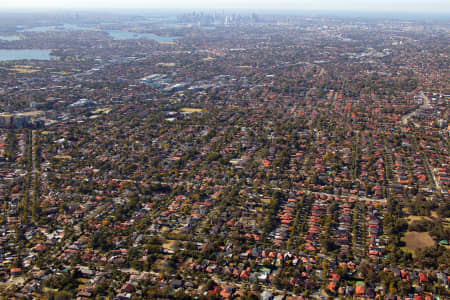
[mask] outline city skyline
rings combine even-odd
[[[352,11],[375,12],[398,12],[431,13],[450,14],[450,5],[449,1],[439,0],[428,1],[420,0],[413,1],[409,0],[399,0],[391,1],[383,0],[379,1],[371,0],[365,1],[347,0],[338,2],[329,0],[312,1],[308,0],[297,1],[289,0],[278,1],[268,0],[259,1],[253,0],[241,1],[217,0],[213,1],[197,0],[186,2],[178,0],[168,0],[161,4],[161,2],[136,0],[128,1],[114,0],[110,1],[98,0],[91,1],[83,0],[75,2],[66,0],[59,1],[55,0],[46,0],[38,2],[27,0],[21,0],[0,4],[0,9],[49,9],[53,8],[60,9],[97,9],[106,8],[110,9],[119,8],[173,9],[240,9],[263,10],[301,10]]]

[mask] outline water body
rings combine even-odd
[[[193,26],[191,25],[193,24],[177,23],[164,23],[162,24],[164,27],[175,28],[190,28],[192,27],[197,28],[197,25]],[[201,25],[199,28],[207,30],[213,30],[217,29],[217,27],[213,25]]]
[[[107,30],[106,32],[116,40],[126,40],[133,39],[146,38],[160,42],[171,42],[175,41],[178,37],[166,37],[160,36],[150,33],[139,33],[131,32],[120,30]],[[78,30],[82,31],[93,30],[97,29],[90,27],[82,27],[77,25],[69,24],[61,24],[63,25],[44,26],[34,27],[25,29],[17,30],[20,32],[38,32],[61,31],[69,31]]]
[[[163,23],[162,25],[166,27],[177,28],[184,28],[188,26],[186,24],[170,23]]]
[[[175,41],[178,37],[164,37],[160,36],[150,33],[138,33],[119,30],[108,30],[110,31],[105,31],[116,40],[123,40],[136,39],[145,38],[157,41],[158,42],[171,42]]]
[[[39,32],[58,31],[71,31],[77,30],[81,31],[92,30],[92,28],[77,26],[79,25],[67,24],[63,24],[61,25],[45,26],[41,26],[35,27],[19,30],[21,32]]]
[[[0,61],[26,60],[50,60],[54,58],[50,55],[51,50],[46,50],[28,49],[24,50],[20,49],[22,50],[0,50]]]
[[[0,36],[0,40],[9,41],[16,41],[21,39],[17,36]]]

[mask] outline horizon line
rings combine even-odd
[[[325,9],[321,8],[315,9],[289,8],[272,8],[268,7],[258,8],[247,8],[243,7],[239,8],[235,8],[229,7],[225,8],[215,7],[217,8],[207,7],[194,7],[190,8],[184,7],[179,7],[175,8],[171,7],[0,7],[0,12],[8,10],[21,11],[44,10],[57,10],[61,11],[82,10],[88,11],[107,10],[123,10],[127,11],[138,10],[184,10],[182,11],[191,10],[212,10],[225,11],[229,10],[254,11],[263,11],[265,12],[269,11],[280,12],[294,12],[321,13],[319,12],[328,13],[336,12],[341,13],[366,13],[373,14],[388,13],[413,14],[424,15],[429,14],[448,15],[450,18],[450,11],[440,11],[434,10],[430,11],[418,10],[381,10],[359,9],[340,9],[336,8],[330,9]]]

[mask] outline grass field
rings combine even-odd
[[[406,244],[406,248],[413,250],[426,247],[432,246],[436,243],[434,241],[428,232],[407,232],[403,238],[402,239]]]
[[[179,111],[189,113],[201,112],[205,111],[203,109],[195,108],[183,108]]]
[[[445,220],[444,218],[442,223],[444,228],[450,228],[450,218],[446,218]]]
[[[261,198],[261,201],[265,203],[265,204],[269,204],[271,200],[271,198],[269,197],[263,197],[265,198]]]
[[[425,220],[429,221],[433,220],[429,217],[425,216],[409,216],[405,219],[407,219],[408,223],[409,224],[413,222],[414,221],[418,221]]]
[[[25,65],[15,65],[9,70],[14,71],[20,73],[26,74],[29,73],[34,73],[40,71],[38,68],[33,68],[33,66]]]
[[[70,160],[72,159],[72,157],[68,155],[55,155],[54,157],[55,159]]]
[[[98,109],[92,113],[98,114],[101,113],[105,114],[109,114],[112,110],[112,108],[102,108]]]
[[[165,249],[169,249],[173,248],[177,241],[173,240],[168,240],[161,246]]]

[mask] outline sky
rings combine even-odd
[[[80,9],[91,8],[168,8],[205,9],[241,9],[264,10],[268,9],[287,10],[296,10],[357,11],[388,12],[400,12],[433,13],[450,14],[450,0],[125,0],[28,0],[0,0],[0,9],[15,8],[76,8]]]

